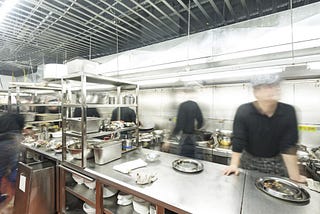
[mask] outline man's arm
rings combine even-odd
[[[224,174],[225,175],[230,175],[234,173],[235,175],[239,175],[240,172],[238,166],[239,168],[240,163],[241,153],[236,152],[232,152],[232,155],[230,165],[225,169]]]
[[[296,155],[288,154],[282,154],[283,159],[286,166],[288,172],[289,178],[293,180],[301,183],[305,183],[306,181],[306,177],[301,175],[300,175],[298,166],[297,161],[298,163],[297,157]]]

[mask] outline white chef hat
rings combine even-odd
[[[271,74],[265,74],[257,75],[253,76],[250,80],[252,87],[257,87],[263,85],[279,85],[281,80],[279,73],[273,73]]]

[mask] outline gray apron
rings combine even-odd
[[[250,154],[246,151],[244,150],[242,153],[240,161],[240,168],[251,170],[255,170],[272,175],[284,176],[287,177],[288,175],[284,162],[280,154],[274,157],[269,158],[259,157],[254,156]]]

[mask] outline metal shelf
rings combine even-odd
[[[91,133],[87,133],[87,138],[94,138],[108,135],[120,132],[135,130],[138,127],[125,127],[127,128],[123,128],[113,131],[106,131]],[[83,135],[80,133],[75,132],[67,131],[66,134],[67,136],[76,137],[80,137]]]
[[[86,104],[86,107],[89,108],[108,108],[125,107],[137,107],[137,105],[135,104],[129,104],[131,105],[125,104]],[[80,107],[83,105],[81,104],[75,103],[71,103],[69,104],[64,104],[64,107]]]
[[[96,195],[94,190],[89,189],[83,185],[77,184],[74,186],[66,186],[66,191],[72,194],[78,198],[82,200],[88,204],[89,205],[93,207],[95,207],[96,200],[95,199]]]
[[[26,103],[21,104],[23,103],[19,104],[19,106],[23,106],[34,107],[43,107],[41,106],[48,107],[59,107],[62,105],[60,104],[40,104]]]
[[[122,206],[117,204],[117,194],[111,197],[103,199],[104,213],[134,213],[133,205],[131,204],[126,206]]]
[[[38,85],[31,83],[26,83],[12,82],[10,86],[9,87],[10,89],[14,89],[18,87],[21,89],[28,89],[39,90],[43,90],[47,91],[49,90],[58,91],[62,91],[62,87],[54,87],[50,86]]]
[[[26,121],[26,123],[31,124],[35,124],[48,123],[55,122],[59,122],[63,121],[60,119],[56,119],[58,120],[51,120],[37,121]]]
[[[138,86],[137,84],[129,81],[120,80],[115,78],[102,76],[103,75],[97,75],[86,73],[81,74],[75,73],[76,74],[71,74],[63,77],[64,80],[68,80],[81,81],[81,78],[83,74],[86,78],[86,82],[88,83],[105,84],[109,84],[115,86],[134,86],[134,87]]]

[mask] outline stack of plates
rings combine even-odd
[[[96,209],[95,208],[90,206],[86,203],[83,204],[83,209],[85,213],[90,214],[95,214],[96,213]]]
[[[81,177],[75,174],[72,174],[72,178],[76,181],[77,184],[83,184],[84,182],[84,178]]]
[[[133,196],[132,195],[121,192],[120,192],[117,197],[118,201],[117,199],[117,204],[120,205],[124,206],[128,205],[132,203]]]
[[[134,211],[140,214],[149,214],[150,204],[150,203],[140,198],[136,197],[134,197],[133,200],[133,205]]]
[[[112,187],[108,186],[104,186],[103,191],[103,196],[104,198],[108,198],[114,196],[116,193],[117,195],[118,190]]]

